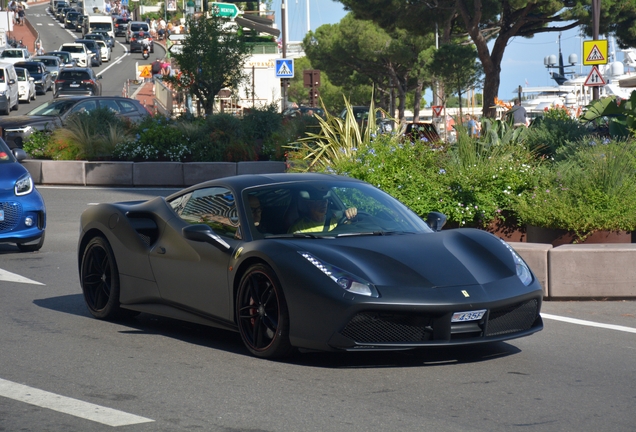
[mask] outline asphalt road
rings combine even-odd
[[[23,254],[13,245],[0,245],[0,431],[62,431],[66,432],[119,431],[388,431],[633,431],[636,418],[636,302],[544,302],[545,330],[529,337],[485,346],[392,353],[307,353],[279,362],[251,358],[237,334],[143,314],[132,320],[116,323],[93,320],[85,308],[78,279],[76,252],[80,212],[92,203],[146,198],[170,193],[174,190],[64,188],[42,187],[49,215],[46,242],[40,252]]]
[[[162,57],[165,50],[159,45],[155,44],[155,54],[151,54],[148,60],[144,60],[141,53],[128,53],[129,45],[125,44],[125,37],[116,37],[116,44],[111,53],[111,61],[103,62],[102,66],[93,68],[96,74],[102,74],[102,94],[106,96],[121,96],[124,85],[127,79],[135,79],[135,73],[138,65],[150,64],[157,57]],[[55,51],[64,43],[72,42],[82,36],[81,32],[75,32],[69,29],[65,29],[48,11],[48,4],[41,4],[28,8],[28,17],[35,29],[39,32],[45,51]],[[54,97],[51,90],[44,95],[37,95],[37,100],[30,103],[20,102],[18,111],[11,111],[10,116],[23,115]]]

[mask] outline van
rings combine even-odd
[[[89,34],[96,30],[102,30],[107,31],[110,37],[115,38],[114,29],[113,18],[110,16],[98,15],[94,15],[88,14],[84,19],[83,35]]]
[[[19,100],[18,79],[14,65],[9,63],[0,63],[0,111],[7,116],[12,109],[18,109]]]
[[[132,21],[128,23],[128,24],[126,32],[126,43],[130,43],[131,38],[133,32],[137,32],[142,31],[149,33],[150,29],[148,23],[144,21]]]

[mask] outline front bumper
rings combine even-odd
[[[36,190],[27,196],[21,197],[14,197],[5,200],[5,197],[0,196],[0,210],[2,210],[2,215],[0,222],[0,243],[29,243],[40,239],[44,234],[46,227],[46,211],[43,199]],[[29,217],[34,222],[30,227],[25,223]]]

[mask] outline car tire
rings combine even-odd
[[[18,249],[22,252],[34,252],[39,250],[42,248],[45,238],[45,234],[43,231],[43,233],[38,242],[39,243],[33,244],[17,244]]]
[[[90,313],[97,319],[114,319],[122,316],[122,310],[119,302],[120,286],[118,269],[114,254],[110,245],[105,238],[98,236],[90,240],[84,249],[80,267],[80,281],[85,301]]]
[[[255,264],[249,268],[241,278],[235,303],[236,307],[235,315],[242,340],[249,351],[256,357],[272,359],[290,355],[294,351],[289,339],[289,314],[281,285],[272,269],[268,266],[263,264]]]

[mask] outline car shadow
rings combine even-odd
[[[486,343],[488,344],[423,348],[415,350],[395,351],[335,352],[303,352],[275,361],[300,366],[340,369],[450,366],[487,361],[520,353],[520,349],[513,345],[503,342]],[[163,317],[142,313],[137,316],[112,321],[127,328],[118,331],[123,334],[159,335],[208,348],[220,350],[250,357],[249,353],[242,343],[240,335],[235,332]],[[87,310],[82,293],[34,300],[37,306],[90,319],[94,319]]]

